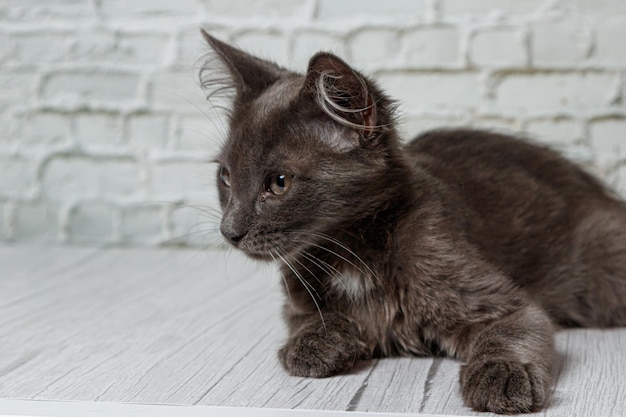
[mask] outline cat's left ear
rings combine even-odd
[[[377,133],[379,118],[375,93],[366,79],[341,59],[330,53],[318,53],[311,58],[307,72],[303,93],[311,95],[319,108],[335,121],[356,131],[365,139],[369,139]]]
[[[258,58],[225,43],[210,35],[206,31],[201,30],[202,35],[212,49],[217,55],[227,70],[237,93],[238,98],[244,100],[255,98],[264,90],[276,82],[286,70],[271,62]]]

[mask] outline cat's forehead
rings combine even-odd
[[[229,137],[222,150],[220,160],[229,165],[240,165],[242,160],[250,171],[255,165],[262,166],[273,160],[287,160],[294,155],[294,151],[301,143],[302,123],[299,119],[297,107],[292,105],[297,101],[304,79],[290,78],[275,83],[233,115]]]
[[[272,115],[287,110],[290,106],[298,97],[304,82],[304,77],[299,75],[295,75],[280,79],[262,92],[251,104],[250,114],[255,119],[254,122],[259,124],[271,118]]]

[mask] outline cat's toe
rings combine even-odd
[[[290,374],[296,376],[322,378],[346,372],[352,368],[356,360],[356,356],[353,350],[341,343],[333,343],[325,338],[315,334],[308,334],[291,339],[283,348],[279,350],[278,356],[282,364]]]
[[[477,364],[471,363],[462,367],[461,375],[461,389],[466,405],[477,411],[488,411],[501,414],[526,413],[536,411],[544,405],[545,399],[545,380],[535,366],[514,361],[490,360]]]

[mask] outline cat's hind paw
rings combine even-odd
[[[534,412],[543,407],[546,399],[545,378],[536,366],[515,361],[497,360],[488,360],[480,363],[470,363],[462,367],[460,378],[462,394],[466,405],[477,411],[488,411],[500,414],[510,414]]]

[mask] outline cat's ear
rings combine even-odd
[[[376,97],[367,80],[341,59],[330,53],[318,53],[311,58],[307,72],[303,93],[311,95],[319,108],[335,121],[356,131],[365,139],[372,137],[377,131],[379,122]]]
[[[201,32],[204,38],[226,68],[236,90],[238,97],[245,100],[256,97],[265,89],[275,83],[286,70],[273,63],[253,56],[239,49],[229,45],[208,34],[208,33],[201,28]]]

